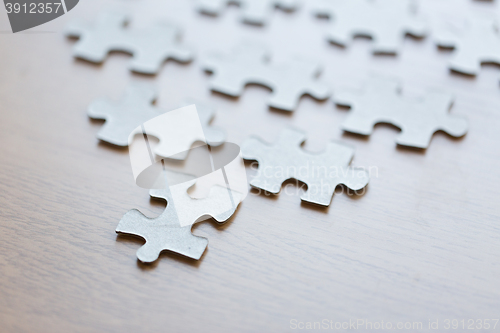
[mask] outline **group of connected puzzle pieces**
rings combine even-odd
[[[377,123],[389,123],[402,130],[396,140],[397,145],[426,149],[435,131],[442,131],[454,137],[466,135],[468,125],[464,118],[448,114],[455,98],[450,92],[434,90],[414,99],[403,96],[401,83],[393,79],[372,77],[359,89],[343,88],[333,91],[320,77],[322,66],[312,60],[292,57],[283,62],[274,62],[270,51],[260,43],[246,42],[224,52],[213,53],[201,60],[201,69],[211,73],[209,89],[227,95],[239,98],[248,84],[256,84],[272,89],[267,106],[291,112],[296,109],[302,96],[308,95],[318,100],[333,99],[334,104],[350,107],[349,115],[341,127],[345,131],[368,136]],[[354,191],[366,188],[370,176],[364,169],[350,167],[354,154],[354,148],[331,141],[322,153],[307,152],[301,146],[307,138],[304,132],[293,128],[285,128],[272,146],[253,136],[242,143],[241,156],[245,159],[259,162],[258,173],[250,182],[251,187],[278,195],[284,182],[292,178],[308,186],[301,198],[303,202],[329,207],[337,186],[342,185]],[[198,182],[194,176],[163,170],[168,177],[182,180],[176,186],[150,190],[151,197],[167,201],[167,206],[160,216],[150,219],[135,209],[125,213],[115,232],[142,237],[146,242],[136,253],[141,262],[154,262],[165,249],[199,260],[208,245],[208,239],[191,234],[192,224],[201,221],[203,216],[211,216],[217,223],[224,223],[233,215],[244,196],[239,193],[217,185],[212,186],[205,197],[195,199],[187,192]],[[93,22],[74,22],[67,26],[66,35],[79,38],[74,47],[73,56],[95,63],[102,63],[111,51],[122,51],[132,55],[130,70],[146,74],[157,74],[165,60],[172,59],[181,62],[191,62],[195,54],[180,43],[181,30],[177,26],[166,23],[153,24],[149,29],[127,28],[128,16],[122,13],[104,12]],[[398,54],[407,35],[422,38],[429,34],[429,25],[418,10],[416,0],[321,0],[314,4],[313,15],[330,18],[326,40],[345,47],[358,35],[372,38],[373,53]],[[158,93],[150,85],[132,84],[120,101],[99,98],[88,107],[88,117],[105,121],[97,135],[98,139],[116,146],[128,146],[132,135],[146,135],[141,125],[165,112],[154,105]],[[500,63],[500,21],[469,19],[462,28],[437,33],[436,44],[442,47],[456,49],[449,66],[451,70],[470,75],[478,75],[482,63]],[[242,11],[241,20],[245,23],[265,25],[276,7],[291,13],[305,4],[298,0],[196,0],[196,8],[200,13],[218,16],[228,4],[237,4]],[[191,146],[195,141],[204,141],[212,147],[223,145],[227,137],[224,130],[209,125],[215,114],[211,106],[190,99],[181,105],[196,104],[204,136],[183,137],[183,154],[170,156],[164,130],[161,126],[148,128],[148,133],[160,142],[149,152],[162,158],[186,159]],[[220,200],[230,200],[231,206],[220,212]]]

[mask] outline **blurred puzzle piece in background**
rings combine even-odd
[[[324,100],[330,96],[330,88],[317,79],[322,67],[315,63],[299,59],[293,59],[283,63],[275,64],[269,60],[270,56],[268,50],[261,45],[248,43],[235,48],[231,54],[215,54],[204,60],[203,69],[213,73],[210,83],[211,90],[235,97],[240,96],[247,84],[257,84],[270,88],[273,92],[268,104],[271,107],[287,111],[292,111],[296,108],[301,97],[307,94],[319,100]]]
[[[272,12],[277,7],[282,9],[285,11],[292,11],[297,9],[299,5],[299,0],[198,0],[197,5],[198,11],[205,14],[215,16],[220,15],[226,6],[232,3],[237,4],[241,7],[242,12],[241,16],[241,20],[245,23],[257,25],[263,25],[267,23]]]
[[[163,23],[158,23],[149,28],[142,30],[127,29],[128,18],[127,14],[116,12],[102,12],[93,25],[81,20],[74,21],[67,26],[65,32],[67,36],[80,38],[73,47],[73,56],[95,63],[102,63],[111,51],[121,51],[131,54],[133,58],[129,67],[132,71],[144,74],[154,74],[158,73],[163,63],[170,58],[182,63],[188,62],[193,59],[192,51],[180,45],[179,40],[181,33],[180,29],[171,24]]]
[[[449,65],[450,70],[469,75],[479,75],[482,63],[492,63],[500,65],[500,16],[498,20],[489,19],[485,18],[467,19],[463,26],[457,28],[452,26],[446,31],[442,31],[437,34],[436,42],[439,47],[454,49],[454,56]]]
[[[383,78],[372,78],[362,91],[343,89],[337,91],[334,100],[335,104],[351,107],[350,114],[341,127],[346,131],[363,135],[370,135],[375,125],[379,123],[388,123],[400,128],[401,132],[396,141],[399,145],[424,149],[428,147],[434,133],[440,130],[454,137],[460,137],[466,134],[468,126],[467,121],[460,117],[448,115],[453,102],[453,96],[447,93],[439,92],[428,92],[424,97],[417,100],[406,99],[401,94],[401,86],[399,82]]]
[[[314,10],[314,14],[319,17],[328,17],[332,22],[326,38],[332,43],[343,46],[347,46],[354,37],[359,36],[371,37],[374,44],[372,52],[382,54],[397,54],[400,50],[403,44],[404,39],[407,34],[422,38],[427,34],[427,24],[416,13],[416,2],[411,0],[324,0],[318,4]]]

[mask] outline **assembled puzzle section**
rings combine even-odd
[[[330,96],[330,90],[328,86],[320,82],[317,78],[321,71],[321,67],[317,64],[308,61],[295,59],[284,63],[276,64],[269,61],[269,53],[264,46],[253,44],[245,44],[235,48],[231,54],[220,55],[214,55],[205,61],[202,68],[213,73],[210,83],[210,89],[231,96],[240,96],[247,84],[258,84],[270,88],[273,94],[267,104],[271,107],[288,111],[292,111],[296,108],[301,97],[307,94],[319,100],[324,100]]]
[[[159,23],[143,30],[136,30],[127,28],[128,16],[122,13],[112,12],[104,12],[97,17],[96,23],[91,24],[81,20],[70,23],[66,28],[66,36],[80,38],[73,47],[73,56],[95,63],[102,63],[111,51],[121,51],[134,55],[129,68],[133,71],[145,74],[157,74],[165,60],[171,59],[181,62],[190,62],[193,58],[193,52],[179,44],[179,40],[181,33],[179,28],[169,24]]]
[[[100,99],[95,101],[89,106],[88,113],[89,117],[95,119],[104,119],[105,123],[97,135],[99,139],[117,146],[129,146],[129,136],[140,126],[146,122],[164,113],[152,104],[156,100],[157,92],[151,85],[135,83],[129,86],[121,101],[115,102],[108,99]],[[206,141],[210,146],[217,146],[225,142],[226,132],[219,128],[208,126],[215,114],[215,110],[207,105],[191,99],[185,101],[182,105],[196,104],[198,114]],[[156,146],[155,153],[160,156],[166,157],[177,158],[174,156],[164,156],[161,152],[167,150],[162,148],[162,132],[161,124],[155,127],[153,123],[147,134],[155,135],[161,142]],[[186,141],[192,143],[201,139],[198,137],[194,137]],[[189,146],[184,148],[187,153]]]
[[[353,190],[361,190],[369,183],[369,174],[363,169],[358,169],[349,167],[355,151],[347,146],[332,142],[328,143],[325,153],[313,154],[305,151],[300,147],[306,138],[305,134],[295,129],[284,129],[277,140],[273,145],[269,145],[256,138],[251,138],[245,141],[242,146],[242,155],[245,160],[255,160],[259,163],[258,175],[249,182],[251,186],[276,194],[281,191],[282,183],[289,179],[295,179],[307,184],[307,191],[300,197],[303,201],[324,206],[330,205],[336,186],[342,184]]]
[[[411,0],[325,0],[319,3],[313,12],[320,17],[328,17],[331,21],[331,26],[328,31],[327,38],[330,42],[346,47],[355,36],[364,36],[371,37],[374,43],[373,48],[373,53],[390,54],[397,54],[400,50],[403,44],[404,38],[408,34],[418,37],[424,37],[427,33],[427,24],[417,14],[416,2]]]
[[[346,131],[363,135],[370,135],[375,125],[379,123],[388,123],[400,128],[401,132],[396,140],[397,144],[417,148],[427,148],[434,133],[440,130],[454,137],[460,137],[466,134],[468,126],[466,120],[460,117],[448,115],[453,102],[453,96],[447,93],[437,92],[428,92],[423,98],[416,100],[405,99],[401,94],[401,86],[397,81],[381,78],[372,78],[368,83],[363,91],[357,91],[344,89],[336,91],[335,100],[336,105],[351,106],[350,114],[341,127]]]
[[[210,190],[208,197],[201,199],[192,199],[186,191],[197,182],[187,175],[190,179],[174,186],[150,191],[150,195],[155,198],[166,200],[167,206],[162,214],[155,218],[148,218],[137,210],[133,209],[125,214],[116,228],[117,234],[127,234],[143,238],[146,242],[137,252],[137,257],[141,262],[148,263],[156,261],[162,251],[167,250],[178,253],[196,260],[200,259],[208,244],[207,238],[192,235],[191,230],[193,224],[205,220],[204,217],[210,216],[219,223],[224,223],[233,215],[242,198],[240,194],[220,186],[213,186]],[[231,203],[232,207],[228,209],[221,203]],[[189,224],[181,223],[189,219]]]
[[[249,24],[262,25],[267,24],[272,13],[276,7],[280,8],[286,11],[292,11],[297,9],[299,5],[299,0],[198,0],[197,5],[198,10],[202,13],[215,16],[220,14],[229,4],[236,4],[240,6],[242,12],[241,17],[242,21]]]

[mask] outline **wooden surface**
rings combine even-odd
[[[328,22],[311,17],[309,5],[291,14],[276,10],[269,25],[262,28],[237,23],[239,9],[233,5],[218,19],[197,14],[191,1],[119,1],[85,0],[66,16],[23,34],[0,33],[0,155],[0,332],[118,332],[137,331],[160,332],[288,332],[294,319],[304,322],[327,320],[341,322],[358,319],[391,322],[422,321],[425,331],[429,320],[462,319],[492,319],[500,317],[500,228],[499,224],[500,92],[498,67],[485,65],[477,78],[451,74],[446,67],[452,53],[437,49],[430,38],[420,40],[407,38],[400,56],[372,56],[370,39],[356,39],[348,49],[331,45],[323,38]],[[328,140],[339,140],[357,148],[353,165],[371,167],[372,179],[365,195],[354,197],[338,193],[327,210],[300,203],[300,190],[293,186],[277,197],[250,194],[227,225],[220,227],[208,222],[194,227],[194,234],[209,238],[209,247],[199,262],[166,252],[154,265],[141,265],[134,256],[142,241],[114,234],[122,214],[135,207],[151,217],[161,214],[163,203],[150,200],[147,192],[134,184],[126,149],[117,149],[94,138],[102,123],[89,120],[85,111],[90,102],[99,97],[119,98],[130,82],[153,82],[161,89],[157,105],[170,110],[186,97],[195,97],[212,103],[218,111],[214,124],[226,128],[231,142],[239,143],[253,133],[271,142],[284,126],[296,126],[310,134],[305,149],[321,152]],[[320,78],[334,87],[359,87],[372,73],[401,78],[406,96],[417,97],[428,88],[447,89],[457,95],[451,113],[468,117],[471,129],[463,139],[453,139],[442,133],[435,135],[427,152],[398,148],[394,144],[398,129],[379,125],[369,139],[343,134],[339,127],[350,111],[336,108],[331,100],[320,103],[306,96],[292,115],[266,108],[268,89],[250,85],[240,99],[233,99],[207,91],[209,76],[200,69],[200,61],[210,50],[227,50],[245,38],[268,43],[277,61],[294,54],[320,60],[326,69]],[[93,18],[100,10],[119,5],[129,8],[134,14],[133,26],[142,27],[157,19],[174,19],[185,27],[184,43],[195,48],[198,58],[187,66],[168,61],[158,76],[136,75],[127,70],[129,55],[115,53],[99,66],[71,58],[73,42],[62,35],[62,28],[73,17]],[[467,8],[490,11],[494,3],[463,1],[464,5],[443,7],[456,16],[472,13]],[[4,9],[0,10],[0,31],[10,30]],[[424,3],[432,9],[433,0]]]

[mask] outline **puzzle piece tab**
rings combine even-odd
[[[293,111],[302,95],[307,94],[319,100],[329,98],[330,92],[329,87],[315,79],[321,71],[320,65],[296,59],[280,64],[271,63],[268,59],[270,55],[265,48],[257,45],[240,45],[229,55],[214,55],[204,63],[203,69],[213,73],[210,85],[212,90],[232,96],[240,96],[247,84],[258,84],[269,88],[273,91],[268,106],[288,111]]]
[[[477,19],[469,19],[461,29],[455,29],[439,34],[436,42],[439,46],[449,48],[455,48],[454,57],[449,64],[449,68],[454,71],[470,75],[475,75],[479,74],[482,63],[494,63],[500,65],[500,23],[492,20],[485,19],[481,20]]]
[[[134,209],[125,214],[116,228],[116,233],[133,235],[143,238],[146,242],[137,252],[137,257],[141,262],[150,263],[156,261],[162,251],[167,250],[198,260],[202,255],[208,244],[208,240],[203,237],[196,236],[191,233],[192,224],[201,221],[203,216],[211,216],[219,223],[224,223],[233,215],[242,198],[240,194],[220,186],[214,186],[210,191],[209,196],[203,199],[191,199],[186,191],[194,184],[196,180],[190,180],[174,186],[169,189],[151,190],[150,195],[155,198],[167,200],[167,207],[161,215],[155,218],[148,218],[138,211]],[[221,202],[232,203],[232,207],[221,209]],[[191,221],[189,225],[183,227],[181,220],[186,218]],[[178,214],[183,214],[182,218]]]
[[[316,16],[327,16],[332,20],[331,27],[327,35],[327,39],[333,43],[344,46],[348,45],[353,38],[357,36],[364,36],[371,37],[374,43],[373,50],[374,53],[392,54],[397,54],[402,46],[404,38],[408,34],[418,37],[424,37],[427,32],[427,26],[425,22],[419,18],[415,11],[414,1],[409,0],[325,0],[315,10]]]
[[[326,151],[320,154],[313,154],[305,151],[300,147],[306,138],[305,134],[295,129],[284,129],[275,144],[271,146],[256,138],[251,138],[245,141],[242,146],[242,155],[245,160],[256,160],[259,164],[257,176],[251,180],[250,185],[268,192],[276,194],[280,192],[283,182],[289,179],[295,179],[307,184],[307,191],[300,197],[303,201],[329,207],[331,202],[336,186],[342,184],[353,190],[360,190],[368,184],[369,176],[365,170],[349,167],[355,151],[347,146],[332,142],[327,145]]]
[[[163,62],[169,59],[173,59],[179,62],[188,62],[192,60],[193,56],[192,52],[179,44],[180,29],[172,25],[166,24],[157,24],[145,30],[139,30],[127,29],[125,26],[128,21],[127,16],[121,13],[105,12],[98,16],[96,23],[92,24],[82,21],[76,21],[68,25],[66,29],[66,35],[72,37],[78,37],[79,41],[75,45],[73,51],[74,56],[95,63],[103,62],[110,51],[121,51],[134,55],[129,70],[146,74],[156,74],[160,69]]]
[[[134,84],[129,86],[124,97],[118,103],[105,99],[100,99],[94,102],[89,106],[88,113],[89,117],[96,119],[104,119],[105,123],[96,136],[101,140],[119,146],[128,146],[129,142],[129,137],[136,128],[147,121],[164,113],[152,104],[156,98],[157,94],[156,90],[152,86],[145,84]],[[199,117],[205,138],[194,137],[186,141],[189,145],[198,140],[205,141],[212,146],[217,146],[224,142],[226,135],[224,131],[218,128],[208,126],[214,116],[215,112],[211,107],[193,100],[189,100],[182,104],[187,105],[186,103],[196,104]],[[150,131],[146,134],[151,134],[158,138],[160,142],[156,147],[154,152],[159,156],[183,159],[181,155],[174,157],[162,155],[162,151],[167,151],[162,144],[162,129],[151,126]],[[185,151],[187,152],[191,146],[186,146]]]
[[[241,20],[246,23],[258,25],[263,25],[267,23],[271,14],[275,7],[278,7],[286,11],[292,11],[298,8],[299,2],[298,0],[198,0],[197,8],[201,12],[210,15],[219,15],[227,5],[231,3],[238,4],[243,12],[241,16]]]
[[[371,134],[376,123],[391,123],[402,130],[396,141],[400,145],[418,148],[427,148],[434,133],[441,130],[454,137],[459,137],[465,135],[468,126],[466,120],[460,117],[448,115],[449,110],[453,102],[453,98],[450,94],[437,92],[428,92],[424,98],[413,101],[402,97],[399,83],[391,80],[376,78],[372,78],[362,93],[346,90],[338,90],[335,96],[335,104],[351,107],[350,115],[342,125],[344,131],[365,135]]]

